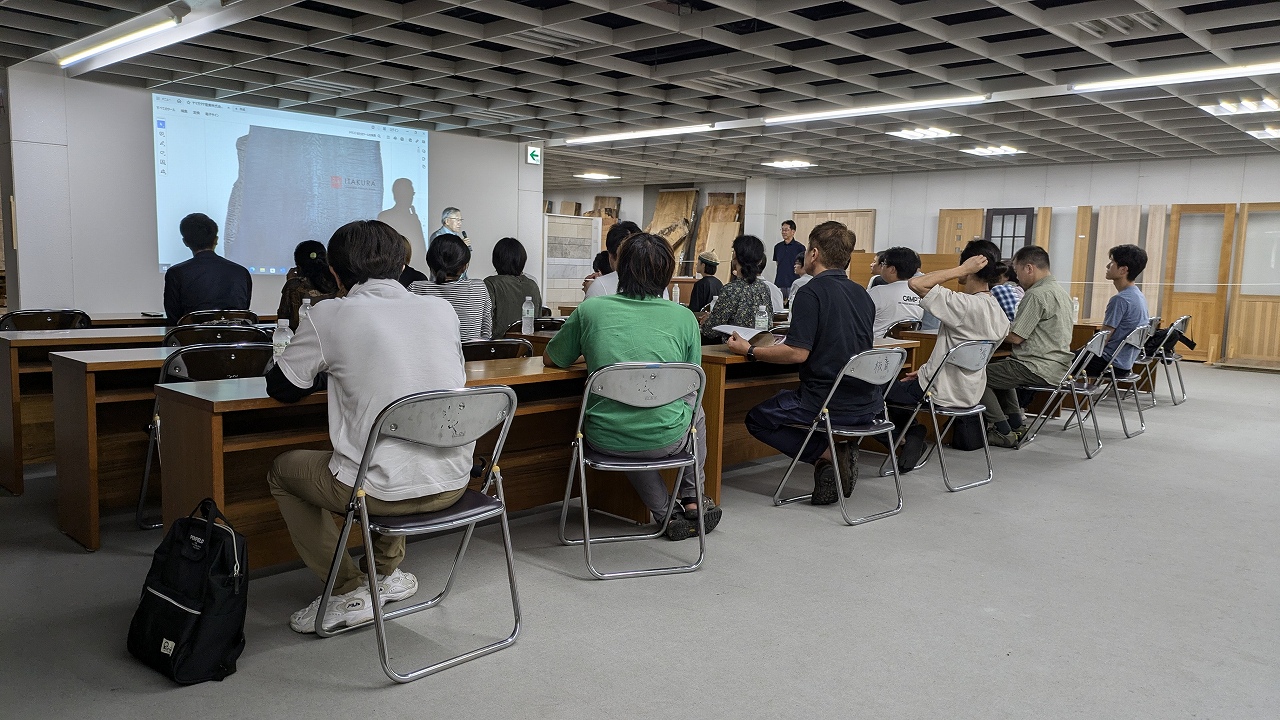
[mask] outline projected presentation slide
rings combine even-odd
[[[425,131],[157,94],[153,95],[153,119],[159,271],[191,257],[178,232],[180,219],[193,212],[205,213],[220,225],[219,253],[258,274],[285,274],[293,265],[293,248],[305,239],[327,243],[335,229],[354,219],[379,219],[393,226],[410,241],[415,262],[425,259],[423,215],[427,210],[427,135]]]

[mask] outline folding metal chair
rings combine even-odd
[[[894,426],[887,418],[887,408],[883,410],[884,419],[876,418],[866,425],[850,426],[832,425],[828,409],[831,399],[847,376],[877,386],[883,386],[882,393],[887,394],[889,384],[897,379],[907,355],[903,348],[876,348],[854,355],[845,365],[813,421],[807,425],[796,424],[791,427],[808,430],[800,449],[789,465],[773,496],[774,505],[778,506],[811,499],[813,493],[787,498],[781,497],[784,487],[810,440],[821,424],[825,433],[835,469],[837,487],[841,486],[839,462],[834,462],[837,456],[835,437],[856,438],[858,442],[848,450],[856,456],[863,438],[885,435],[897,496],[896,508],[854,519],[848,515],[843,492],[837,492],[837,501],[844,520],[850,526],[862,524],[901,512],[903,502],[895,449]]]
[[[912,331],[919,330],[921,325],[921,321],[899,321],[887,329],[885,336],[896,339],[901,339],[901,333],[905,331]]]
[[[372,603],[373,619],[382,668],[390,680],[404,684],[513,645],[522,626],[512,547],[499,460],[517,405],[516,393],[508,386],[483,386],[455,390],[430,391],[405,396],[388,404],[377,416],[370,431],[348,505],[333,560],[319,607],[328,607],[352,527],[358,524],[366,557],[371,559],[367,576]],[[392,666],[384,622],[438,606],[451,591],[477,522],[497,518],[502,536],[515,626],[507,637],[441,661],[402,674]],[[450,507],[440,511],[398,516],[370,516],[363,486],[376,449],[385,438],[432,448],[456,448],[471,444],[501,425],[487,479],[481,491],[467,489],[461,499]],[[410,536],[465,529],[444,587],[434,598],[389,611],[383,611],[377,574],[372,565],[373,534]],[[325,630],[322,611],[316,614],[315,634],[327,638],[366,626],[370,623]]]
[[[1138,396],[1142,378],[1141,374],[1130,371],[1121,375],[1117,375],[1113,357],[1108,363],[1100,380],[1104,383],[1103,387],[1104,391],[1100,399],[1104,399],[1108,393],[1114,395],[1123,430],[1126,438],[1135,437],[1145,431],[1145,420],[1141,403]],[[1117,353],[1126,346],[1138,348],[1140,353],[1152,331],[1150,325],[1142,325],[1132,330],[1117,349]],[[1130,433],[1123,405],[1123,397],[1130,393],[1132,394],[1139,419],[1139,429],[1135,432]],[[1069,429],[1070,419],[1063,429]],[[1089,412],[1094,411],[1091,406]]]
[[[564,324],[565,318],[539,317],[534,319],[534,332],[553,331],[558,331]],[[516,321],[509,326],[504,334],[517,333],[521,332],[521,321]]]
[[[161,368],[157,383],[165,383],[215,380],[265,375],[267,365],[272,357],[272,345],[268,343],[237,343],[227,344],[193,345],[180,347],[167,357]],[[153,458],[160,441],[161,420],[158,413],[159,403],[158,398],[153,406],[145,466],[138,497],[135,520],[140,529],[154,529],[163,526],[160,520],[144,519],[143,515]]]
[[[1047,421],[1064,403],[1069,395],[1073,401],[1072,416],[1064,426],[1064,430],[1070,426],[1072,419],[1080,419],[1078,426],[1087,459],[1091,459],[1101,450],[1102,442],[1096,416],[1092,411],[1094,405],[1106,387],[1089,382],[1083,370],[1093,357],[1101,357],[1110,332],[1103,330],[1096,333],[1078,354],[1057,385],[1035,385],[1024,388],[1031,391],[1051,393],[1042,409],[1029,424],[1028,431],[1016,445],[1018,449],[1034,440]],[[1083,419],[1087,415],[1092,421],[1097,446],[1091,448],[1085,434]],[[1088,412],[1081,416],[1081,408],[1087,402]]]
[[[200,345],[250,343],[272,343],[272,336],[264,330],[255,326],[221,324],[217,325],[204,324],[206,325],[181,325],[167,331],[162,344],[169,347]]]
[[[178,325],[188,325],[211,324],[217,322],[236,322],[254,326],[260,321],[257,314],[248,310],[205,310],[203,311],[194,311],[186,314],[179,320]]]
[[[1148,395],[1150,402],[1142,407],[1143,411],[1157,406],[1155,375],[1155,367],[1158,362],[1154,356],[1148,354],[1145,345],[1140,350],[1132,368],[1133,372],[1139,375],[1139,381],[1133,390],[1134,394],[1144,393]],[[1152,316],[1149,321],[1149,332],[1148,339],[1159,334],[1167,338],[1167,331],[1160,331],[1159,327],[1161,320],[1160,316]],[[1149,390],[1140,390],[1144,386],[1149,387]]]
[[[690,564],[656,568],[607,572],[599,570],[592,562],[592,545],[654,539],[662,536],[678,501],[677,492],[672,492],[666,514],[655,532],[592,537],[586,473],[588,468],[605,472],[620,473],[629,471],[674,469],[694,466],[697,498],[702,499],[704,491],[702,474],[696,471],[702,459],[697,456],[696,416],[705,388],[705,374],[699,365],[684,363],[651,363],[629,362],[614,364],[598,369],[589,376],[584,391],[575,438],[571,444],[572,457],[559,526],[559,539],[563,545],[583,545],[587,569],[597,580],[692,572],[701,566],[705,556],[705,524],[703,503],[699,500],[697,514],[699,552],[697,560]],[[637,408],[658,408],[694,395],[690,421],[685,434],[686,449],[669,457],[660,459],[634,459],[615,456],[588,447],[584,433],[585,416],[593,395]],[[580,540],[568,538],[566,532],[568,513],[575,477],[579,479],[583,536]]]
[[[1170,325],[1165,334],[1154,357],[1157,363],[1163,366],[1168,384],[1172,403],[1176,406],[1186,401],[1186,393],[1185,382],[1180,367],[1181,357],[1167,341],[1174,333],[1185,333],[1189,323],[1191,315],[1184,315]],[[1178,377],[1180,389],[1180,396],[1176,394],[1173,387],[1172,376],[1169,370],[1171,365]],[[1151,379],[1154,384],[1154,370]]]
[[[945,354],[939,371],[930,379],[924,390],[924,396],[914,407],[911,417],[915,417],[926,405],[931,417],[935,440],[920,461],[913,469],[919,469],[927,463],[933,452],[937,450],[943,481],[948,491],[956,492],[988,483],[993,479],[993,468],[985,431],[982,435],[988,473],[985,479],[954,487],[950,482],[945,462],[942,439],[959,417],[981,415],[986,407],[980,403],[970,407],[937,406],[932,389],[943,368],[949,365],[971,372],[984,370],[996,348],[996,342],[977,340],[958,344]],[[940,428],[938,421],[939,416],[948,418],[946,425]]]
[[[0,331],[62,330],[71,329],[83,329],[91,327],[91,317],[83,311],[74,309],[31,309],[13,311],[0,316]]]
[[[533,346],[528,340],[513,338],[500,339],[467,341],[462,343],[463,356],[465,361],[476,361],[498,359],[525,358],[533,356]]]

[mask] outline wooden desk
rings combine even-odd
[[[901,332],[902,338],[918,341],[920,346],[918,353],[922,363],[931,355],[937,340],[938,330],[907,330]],[[1072,338],[1070,347],[1076,351],[1089,341],[1102,326],[1102,321],[1084,320],[1074,324]],[[993,357],[1002,357],[1010,355],[1010,346],[1006,343],[1002,343]]]
[[[536,331],[530,334],[523,334],[517,331],[507,332],[505,336],[507,338],[523,339],[529,341],[533,347],[534,355],[539,357],[543,355],[547,344],[555,337],[557,331]]]
[[[176,347],[147,347],[50,353],[53,381],[54,427],[58,515],[59,529],[89,550],[100,549],[99,509],[134,506],[145,465],[148,440],[146,429],[154,404],[154,388],[161,365]],[[158,497],[160,463],[153,463],[152,494]]]
[[[137,328],[95,328],[79,330],[16,331],[0,332],[0,406],[8,409],[0,412],[0,486],[15,494],[20,494],[24,491],[23,464],[52,461],[54,448],[52,367],[49,356],[50,352],[89,349],[160,346],[166,331],[164,327],[141,327]]]
[[[739,463],[777,454],[777,450],[755,439],[745,428],[744,419],[751,408],[782,390],[798,388],[798,366],[748,362],[745,357],[732,352],[724,345],[711,345],[702,347],[702,366],[708,380],[702,408],[706,416],[707,456],[705,464],[706,492],[715,502],[719,502],[722,473],[724,468]],[[875,347],[902,347],[908,354],[904,370],[914,369],[917,341],[886,338],[875,342]]]
[[[100,313],[91,315],[93,329],[107,328],[165,327],[167,323],[167,318],[163,316],[158,317],[144,316],[139,313]],[[277,319],[275,315],[259,315],[259,324],[274,325]]]
[[[157,385],[156,389],[165,435],[160,451],[164,467],[162,501],[165,524],[188,514],[203,497],[212,497],[241,533],[249,537],[250,566],[256,568],[294,559],[296,554],[265,479],[272,460],[283,451],[300,448],[330,449],[325,393],[315,393],[294,404],[282,404],[268,397],[261,377],[231,380]],[[503,384],[513,386],[520,400],[501,460],[507,504],[512,510],[528,509],[563,500],[571,447],[587,371],[580,365],[565,369],[543,367],[541,358],[467,362],[468,385]],[[639,521],[647,521],[648,513],[626,481],[613,474],[602,482],[592,479],[593,506]],[[477,455],[488,456],[497,435],[492,433],[477,444]]]

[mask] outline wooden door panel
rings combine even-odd
[[[1209,361],[1209,349],[1215,341],[1221,342],[1222,325],[1220,320],[1221,312],[1216,294],[1210,293],[1178,293],[1173,291],[1166,293],[1166,310],[1163,316],[1163,324],[1167,326],[1182,315],[1191,315],[1186,335],[1197,343],[1197,350],[1190,350],[1184,346],[1180,346],[1176,349],[1185,359],[1199,361]],[[1215,324],[1215,317],[1219,318]]]
[[[1232,297],[1225,358],[1228,363],[1257,367],[1280,369],[1280,289],[1275,284],[1280,274],[1275,270],[1275,256],[1280,244],[1276,238],[1277,220],[1280,215],[1280,203],[1252,203],[1241,206],[1240,227],[1234,257],[1232,280],[1235,285]]]
[[[1178,350],[1187,360],[1214,361],[1219,360],[1226,330],[1225,325],[1228,283],[1231,270],[1231,254],[1235,232],[1236,206],[1232,204],[1196,204],[1192,205],[1174,205],[1171,211],[1164,269],[1164,289],[1161,315],[1166,326],[1182,315],[1192,315],[1187,334],[1199,344],[1193,352],[1183,348]],[[1211,274],[1202,279],[1189,277],[1185,283],[1178,275],[1178,261],[1180,253],[1198,253],[1203,257],[1212,253],[1213,249],[1188,245],[1193,241],[1183,236],[1184,218],[1205,215],[1222,215],[1221,235],[1218,239],[1216,286],[1196,285],[1212,278]],[[1207,236],[1194,239],[1199,243],[1213,242],[1213,238]]]
[[[961,252],[966,244],[976,237],[982,237],[985,229],[985,209],[939,209],[938,232],[935,253],[941,254]]]

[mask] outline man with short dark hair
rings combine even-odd
[[[1016,447],[1027,430],[1015,389],[1030,385],[1056,385],[1069,368],[1073,358],[1070,349],[1073,326],[1072,299],[1051,274],[1048,252],[1038,246],[1026,246],[1015,253],[1012,263],[1020,284],[1026,290],[1006,339],[1013,347],[1011,357],[994,361],[988,366],[986,388],[982,400],[988,425],[987,435],[990,445],[1009,448]]]
[[[908,280],[916,275],[921,265],[920,256],[913,250],[906,247],[894,247],[882,252],[879,275],[885,282],[870,289],[869,294],[877,308],[873,332],[875,338],[882,338],[891,327],[900,322],[921,321],[924,312],[920,304],[920,297],[909,287]]]
[[[192,252],[192,258],[172,266],[165,272],[164,305],[168,324],[176,325],[182,317],[191,312],[203,310],[247,310],[250,306],[252,281],[248,269],[220,256],[215,251],[218,240],[218,224],[203,213],[193,213],[183,218],[179,227],[183,242]]]
[[[775,284],[784,300],[790,295],[790,288],[797,276],[794,269],[794,265],[796,258],[804,256],[806,250],[805,245],[793,239],[797,228],[793,220],[788,219],[783,221],[780,226],[781,241],[775,245],[772,258],[776,265]]]
[[[397,281],[405,260],[405,241],[392,227],[379,221],[356,221],[337,229],[328,245],[328,262],[345,295],[316,305],[300,321],[297,334],[266,377],[268,395],[283,402],[296,402],[314,390],[322,373],[327,373],[329,433],[333,451],[293,450],[276,457],[267,478],[297,551],[306,565],[322,580],[327,578],[340,536],[331,516],[345,512],[373,422],[385,406],[405,395],[432,390],[462,388],[465,384],[459,316],[445,299],[412,294]],[[370,515],[403,515],[443,510],[461,499],[470,479],[473,445],[442,449],[387,442],[379,448],[367,472],[364,488]],[[317,614],[322,614],[324,628],[359,624],[373,618],[372,601],[364,574],[344,552],[330,604],[319,609],[319,598],[292,616],[289,624],[296,632],[313,632]],[[414,576],[398,569],[406,550],[403,536],[374,536],[371,573],[377,571],[382,602],[400,601],[413,595],[419,586]]]
[[[793,425],[807,426],[814,419],[850,357],[873,348],[872,326],[876,310],[865,289],[848,278],[847,271],[856,237],[844,224],[829,220],[812,229],[803,269],[812,277],[792,298],[792,323],[784,341],[777,345],[754,347],[735,333],[728,341],[729,349],[754,361],[799,365],[800,389],[783,391],[755,406],[746,417],[745,426],[754,437],[788,455],[814,465],[815,486],[811,502],[816,505],[835,503],[840,489],[847,498],[852,492],[855,466],[846,442],[837,445],[843,488],[837,489],[830,450],[820,439],[812,439],[800,454],[806,431]],[[882,389],[852,378],[845,378],[827,406],[833,424],[861,424],[870,421],[883,407]]]
[[[1123,342],[1136,328],[1150,324],[1146,298],[1134,282],[1147,265],[1147,253],[1141,248],[1131,244],[1123,244],[1109,249],[1109,261],[1105,269],[1105,278],[1112,281],[1118,292],[1108,301],[1105,313],[1103,329],[1111,332],[1101,357],[1092,358],[1086,366],[1086,374],[1096,377],[1102,375],[1109,361],[1114,357],[1114,366],[1119,375],[1130,373],[1139,353],[1139,348],[1132,346],[1122,346]]]
[[[623,240],[632,235],[638,234],[642,231],[633,221],[621,221],[613,225],[606,235],[605,246],[612,271],[595,277],[588,277],[584,282],[584,293],[586,298],[607,295],[616,294],[618,290],[618,277],[616,272],[618,251]]]

